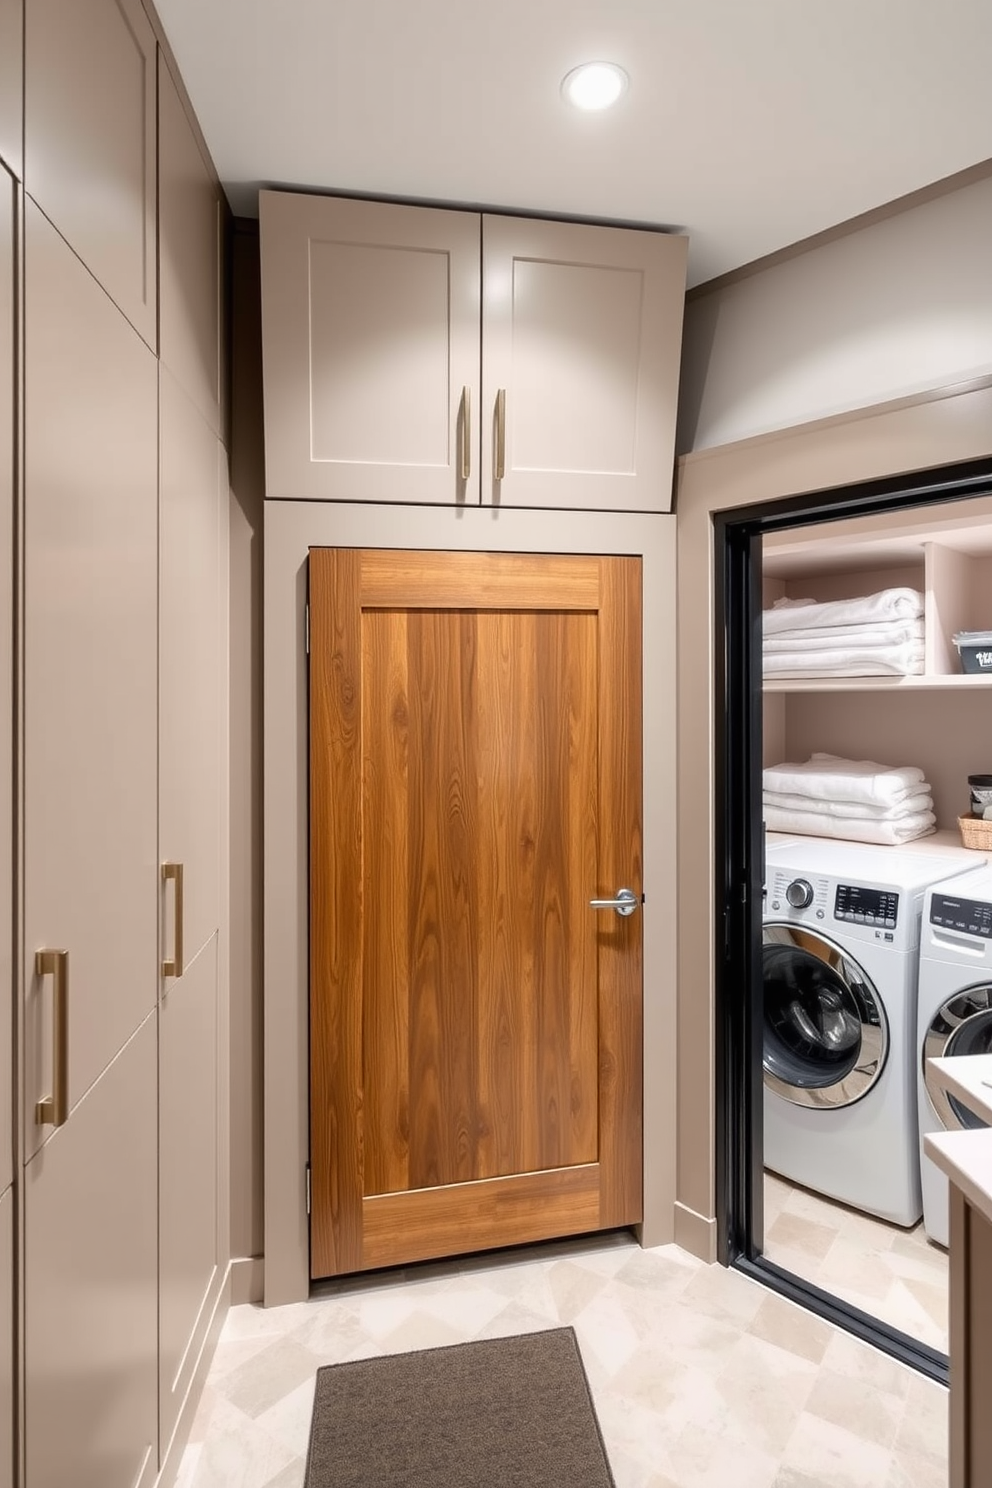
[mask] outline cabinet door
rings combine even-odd
[[[23,0],[0,0],[0,159],[17,177],[21,176],[23,135],[22,126],[23,91]]]
[[[12,1485],[15,1481],[14,1465],[13,1398],[14,1372],[14,1321],[13,1188],[8,1188],[0,1197],[0,1485]]]
[[[0,1193],[12,1181],[12,901],[12,861],[13,629],[14,396],[13,383],[14,355],[13,313],[14,283],[13,251],[14,183],[0,166]]]
[[[160,612],[159,849],[162,861],[183,863],[183,943],[186,962],[190,962],[218,928],[220,911],[220,711],[222,706],[219,631],[219,510],[218,441],[210,427],[164,367],[161,372]],[[171,885],[165,892],[165,956],[173,955],[175,896]]]
[[[159,162],[161,358],[218,434],[221,430],[221,200],[219,188],[203,156],[166,63],[159,58]]]
[[[478,502],[479,279],[479,217],[471,213],[263,191],[260,196],[265,424],[266,494],[270,498],[432,503]]]
[[[35,1102],[50,1092],[52,1076],[51,979],[34,976],[34,952],[45,947],[69,952],[68,1093],[71,1108],[83,1095],[155,1005],[158,982],[156,922],[159,874],[156,849],[157,655],[157,374],[153,355],[39,211],[29,201],[26,216],[25,582],[24,805],[25,978],[25,1147],[30,1154],[53,1129],[35,1120]]]
[[[52,1138],[25,1168],[25,1318],[26,1488],[142,1488],[153,1481],[157,1470],[156,1163],[156,1016],[153,1012]]]
[[[672,502],[675,429],[687,239],[659,233],[486,215],[483,219],[483,295],[482,502],[510,506],[668,512]]]
[[[166,982],[160,1006],[159,1043],[160,1112],[160,1453],[164,1459],[211,1314],[210,1302],[219,1280],[218,1173],[218,1055],[217,938],[216,934],[179,979]]]
[[[25,187],[151,347],[156,345],[155,203],[156,197],[155,38],[139,0],[26,0],[25,81]]]

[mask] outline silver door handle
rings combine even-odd
[[[632,891],[626,888],[619,888],[615,898],[607,899],[593,899],[589,901],[591,907],[595,909],[612,909],[619,915],[623,917],[630,916],[638,906],[638,896]]]

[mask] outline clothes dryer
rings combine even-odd
[[[764,1162],[768,1168],[797,1183],[899,1225],[912,1226],[922,1214],[917,1107],[916,1005],[920,918],[925,889],[960,872],[973,859],[962,849],[915,851],[811,838],[767,851],[763,927]]]
[[[918,1113],[925,1229],[930,1238],[945,1247],[948,1243],[948,1179],[922,1151],[926,1133],[984,1126],[984,1122],[929,1077],[925,1064],[929,1058],[992,1053],[992,870],[987,866],[939,884],[928,892],[924,902],[919,971],[917,1028]]]

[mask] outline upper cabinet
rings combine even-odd
[[[25,14],[25,137],[24,180],[27,191],[150,346],[156,348],[156,45],[153,30],[138,0],[27,0]]]
[[[687,240],[659,233],[264,191],[260,201],[267,496],[275,498],[661,511],[671,507],[674,434]]]
[[[223,413],[221,345],[222,197],[214,172],[203,156],[198,139],[164,59],[159,58],[160,357],[217,434],[222,432]]]
[[[22,172],[23,128],[23,0],[0,0],[0,160],[18,178]]]

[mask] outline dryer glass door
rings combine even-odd
[[[850,1105],[868,1093],[883,1071],[888,1045],[888,1029],[880,999],[867,974],[839,946],[815,932],[789,924],[766,924],[763,929],[763,1058],[765,1087],[795,1104],[823,1109]]]
[[[992,1053],[992,985],[980,984],[960,991],[946,1001],[931,1020],[922,1048],[923,1070],[927,1093],[938,1117],[946,1129],[985,1127],[985,1123],[952,1095],[938,1086],[927,1069],[927,1060],[932,1057],[946,1057]]]

